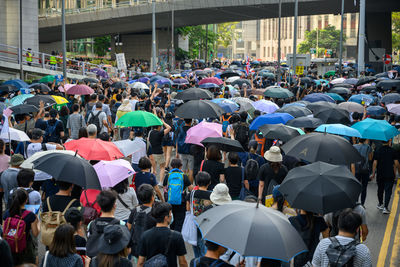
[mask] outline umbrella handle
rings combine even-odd
[[[78,150],[76,150],[74,157],[76,157],[78,152]]]

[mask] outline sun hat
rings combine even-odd
[[[103,233],[99,240],[98,247],[99,252],[106,254],[115,254],[121,251],[129,244],[130,238],[130,233],[128,229],[125,225],[106,225],[104,229]]]
[[[124,99],[122,104],[119,106],[117,110],[119,111],[126,112],[130,112],[132,111],[132,107],[130,102],[129,99]]]
[[[12,154],[9,164],[12,166],[17,166],[21,165],[24,161],[24,157],[20,154],[14,154],[13,156]]]
[[[226,204],[232,201],[232,200],[229,194],[229,189],[226,184],[220,183],[219,182],[214,188],[211,194],[210,195],[210,199],[213,203],[217,205],[221,205]]]
[[[282,162],[282,156],[280,148],[276,146],[272,146],[269,150],[265,152],[264,157],[267,161],[272,162]]]

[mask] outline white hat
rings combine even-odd
[[[280,148],[276,146],[272,146],[269,150],[265,152],[264,157],[267,161],[272,162],[282,162],[282,156]]]
[[[126,112],[130,112],[132,111],[132,107],[130,103],[129,99],[124,99],[122,104],[119,106],[117,110],[119,111]]]
[[[214,187],[214,188],[211,194],[210,195],[210,199],[213,203],[217,205],[221,205],[226,204],[232,201],[232,200],[229,194],[229,189],[226,184],[220,183]]]

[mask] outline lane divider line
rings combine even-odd
[[[395,267],[399,265],[395,263],[395,261],[399,261],[400,259],[398,259],[398,253],[400,249],[400,218],[399,216],[394,236],[394,241],[392,247],[392,253],[390,261],[390,267]],[[398,187],[399,183],[397,184],[395,191],[395,195],[399,197],[400,192]],[[392,200],[395,201],[395,199]]]

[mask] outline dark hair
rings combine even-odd
[[[152,215],[155,219],[157,223],[161,223],[164,222],[165,217],[168,216],[169,216],[169,214],[172,209],[172,207],[170,203],[164,202],[160,202],[155,204],[152,210]]]
[[[117,94],[116,96],[116,100],[119,101],[123,100],[122,99],[122,95],[121,94]]]
[[[138,167],[143,170],[146,169],[150,169],[152,166],[150,159],[148,157],[144,156],[145,157],[141,157],[138,164]]]
[[[102,108],[103,105],[102,102],[98,101],[100,102],[96,102],[95,106],[96,110],[98,108]]]
[[[360,215],[352,210],[353,209],[344,209],[339,216],[338,222],[338,226],[339,230],[343,230],[345,232],[355,234],[362,223],[362,219]]]
[[[106,132],[102,132],[104,133],[99,134],[99,139],[103,141],[110,141],[110,135]]]
[[[104,190],[100,192],[96,199],[98,204],[100,207],[102,212],[110,212],[113,208],[116,201],[117,197],[115,192],[111,190]]]
[[[207,150],[207,151],[206,155],[208,160],[213,160],[218,161],[222,159],[222,156],[219,149],[216,145],[210,145]]]
[[[97,98],[97,94],[93,93],[95,94],[90,95],[90,100],[96,100]]]
[[[73,104],[71,109],[72,109],[73,112],[75,112],[79,110],[79,105],[77,104]]]
[[[3,152],[4,147],[5,149],[5,143],[1,138],[0,140],[0,154],[4,153]]]
[[[209,173],[207,172],[199,171],[201,172],[198,172],[195,178],[195,180],[198,186],[208,186],[211,182],[211,177]]]
[[[172,159],[170,164],[172,168],[176,168],[178,169],[182,167],[182,163],[181,159],[177,158],[174,158]]]
[[[69,111],[70,112],[67,106],[62,106],[60,110],[60,111],[59,115],[61,116],[65,116],[69,115]]]
[[[68,190],[73,184],[68,182],[62,181],[57,181],[56,183],[60,190]]]
[[[24,187],[26,188],[30,186],[29,183],[33,182],[34,180],[35,173],[34,172],[32,169],[22,169],[18,172],[17,177],[17,182],[19,187]]]
[[[70,254],[75,254],[76,252],[74,237],[74,234],[75,230],[73,226],[69,224],[63,224],[59,226],[58,226],[54,234],[54,236],[52,242],[49,247],[49,252],[54,256],[59,258],[63,258],[68,256]]]
[[[137,197],[139,201],[143,204],[147,204],[150,203],[154,195],[154,188],[149,184],[142,184],[137,190]]]
[[[79,129],[78,135],[78,139],[83,138],[81,137],[86,137],[87,139],[88,135],[87,128],[85,127],[83,127]]]
[[[105,100],[105,95],[101,94],[98,96],[98,100],[101,101]]]
[[[192,119],[184,119],[185,124],[191,124],[192,123]]]
[[[362,118],[361,114],[357,112],[354,112],[352,115],[352,119],[354,120],[358,120]]]
[[[217,244],[213,242],[207,240],[205,243],[206,246],[208,250],[213,251],[217,251],[220,246],[220,245]]]
[[[260,263],[260,266],[263,267],[281,267],[281,261],[273,259],[263,258],[262,259]]]
[[[112,189],[119,194],[123,194],[127,192],[129,184],[128,178],[125,179],[114,186],[113,185]]]
[[[84,221],[83,215],[81,211],[77,208],[76,207],[72,207],[68,209],[64,216],[66,221],[74,227],[75,231],[79,230],[78,229],[79,223]]]
[[[16,215],[21,215],[21,205],[27,202],[28,198],[28,194],[26,190],[21,188],[20,188],[13,191],[12,196],[12,201],[11,205],[9,209],[9,213],[10,217],[14,217]]]
[[[229,152],[228,155],[228,159],[231,164],[238,164],[239,160],[239,158],[238,153],[234,152]]]
[[[283,208],[285,201],[285,197],[284,199],[283,195],[279,194],[276,198],[273,198],[273,202],[276,203],[277,203],[278,207],[278,211],[283,212]]]

